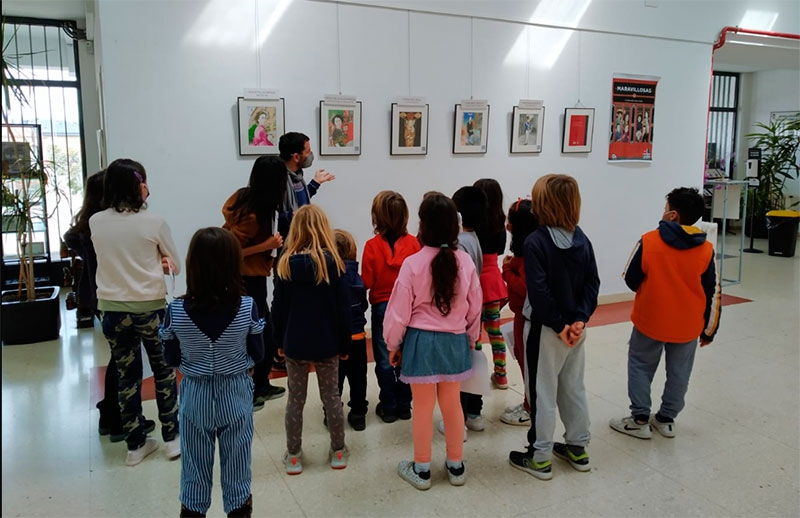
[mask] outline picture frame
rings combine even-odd
[[[261,155],[279,155],[278,140],[285,132],[285,122],[284,99],[261,99],[238,97],[238,106],[239,152],[240,156]]]
[[[429,105],[413,105],[397,103],[392,103],[391,110],[391,132],[390,155],[427,155],[428,137]]]
[[[357,156],[361,154],[361,117],[362,105],[361,101],[357,101],[353,104],[336,103],[323,100],[320,104],[320,155]]]
[[[510,153],[540,153],[542,149],[544,116],[545,106],[540,106],[533,108],[522,108],[519,106],[514,106],[512,115],[511,144]]]
[[[590,153],[592,148],[594,117],[595,108],[565,108],[562,136],[562,153]]]
[[[490,108],[488,104],[481,108],[463,108],[463,104],[456,104],[454,112],[454,121],[453,154],[483,154],[487,153],[489,113]]]

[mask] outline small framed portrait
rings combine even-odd
[[[464,103],[455,105],[454,131],[453,154],[482,154],[487,152],[488,137],[489,105],[487,104],[480,107],[464,107]]]
[[[338,104],[322,100],[320,104],[320,155],[361,155],[361,112],[362,104],[359,100],[352,104]]]
[[[511,139],[510,153],[537,153],[541,152],[542,148],[544,113],[544,106],[540,106],[533,108],[522,108],[518,106],[513,107]]]
[[[253,155],[279,155],[278,140],[285,132],[284,99],[253,99],[238,97],[239,151],[240,156]]]
[[[591,108],[565,108],[564,121],[562,136],[562,153],[590,153],[592,150],[593,126],[595,109]]]
[[[427,155],[429,105],[408,105],[393,103],[391,119],[391,138],[390,155]]]

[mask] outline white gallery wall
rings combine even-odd
[[[463,16],[497,8],[494,17],[509,18],[518,11],[525,22],[539,8],[558,2],[425,2],[425,10],[448,10],[460,5],[458,14],[446,14],[304,0],[212,0],[169,2],[99,1],[96,5],[95,53],[98,75],[102,75],[105,135],[109,160],[128,156],[145,164],[152,193],[150,207],[169,221],[178,247],[184,255],[191,235],[198,227],[222,224],[221,207],[227,196],[246,183],[254,157],[238,157],[236,98],[247,88],[276,88],[285,99],[286,129],[309,134],[317,157],[312,170],[322,167],[336,174],[336,181],[323,185],[313,202],[326,209],[334,225],[352,231],[360,247],[371,235],[370,204],[379,190],[392,189],[403,193],[412,212],[409,231],[416,232],[416,210],[424,192],[435,189],[448,194],[483,177],[496,178],[504,188],[506,206],[529,193],[536,178],[548,172],[565,172],[578,178],[583,198],[581,225],[594,243],[602,282],[601,295],[627,293],[620,274],[636,239],[655,226],[663,211],[664,195],[674,187],[702,185],[712,42],[723,26],[739,24],[750,3],[782,13],[773,29],[798,33],[800,8],[792,2],[577,1],[573,6],[584,15],[572,24],[587,30],[577,31]],[[618,73],[658,76],[652,163],[607,163],[612,74]],[[327,94],[354,94],[363,104],[361,157],[319,157],[319,101]],[[430,106],[428,156],[390,157],[390,103],[408,95],[425,97]],[[452,155],[454,104],[471,97],[490,101],[488,152],[483,155]],[[512,107],[522,98],[544,99],[543,151],[537,155],[509,154]],[[596,109],[592,153],[564,155],[560,152],[563,111],[578,102]],[[415,2],[392,2],[397,6],[417,7]],[[659,37],[630,36],[626,32]]]

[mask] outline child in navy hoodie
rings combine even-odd
[[[350,300],[352,344],[349,359],[339,361],[339,394],[342,394],[345,379],[347,379],[350,387],[349,412],[347,416],[348,423],[357,431],[364,431],[366,424],[365,420],[368,406],[366,397],[367,383],[367,360],[365,326],[366,322],[365,312],[368,308],[366,289],[358,272],[359,264],[356,260],[357,254],[357,245],[352,235],[347,231],[340,229],[334,229],[334,236],[338,253],[344,261],[346,270],[343,277],[349,286]]]
[[[590,438],[588,409],[584,384],[584,357],[585,325],[596,308],[600,282],[592,244],[579,226],[581,200],[577,181],[569,175],[549,174],[538,179],[532,190],[532,210],[540,226],[527,237],[524,244],[524,263],[529,302],[532,308],[527,326],[526,350],[527,384],[532,420],[526,452],[512,451],[508,458],[512,466],[543,480],[552,479],[551,459],[553,454],[567,461],[574,469],[584,472],[591,471],[586,447]],[[565,428],[564,443],[553,441],[556,423],[556,408]]]
[[[348,285],[344,278],[345,266],[337,251],[332,231],[324,211],[315,205],[304,205],[294,214],[283,252],[278,262],[272,308],[274,340],[281,354],[286,357],[288,385],[288,394],[285,418],[287,445],[284,462],[287,474],[294,475],[302,473],[302,445],[303,411],[306,402],[308,375],[312,365],[316,371],[321,399],[325,409],[330,437],[330,464],[333,469],[346,469],[349,452],[345,444],[344,419],[338,387],[338,371],[339,359],[347,359],[351,343],[351,321]]]

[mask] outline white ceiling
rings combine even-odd
[[[7,16],[34,17],[38,18],[62,20],[78,20],[83,21],[86,17],[86,0],[4,0],[2,3],[2,15]]]
[[[796,70],[800,71],[800,39],[795,39],[737,33],[728,33],[725,44],[714,52],[714,70],[729,72],[753,72],[765,70],[784,69]]]
[[[728,33],[725,45],[714,52],[714,69],[718,71],[737,72],[752,72],[764,70],[785,69],[800,70],[800,40],[773,37]],[[81,27],[86,15],[87,0],[4,0],[2,4],[2,14],[8,16],[20,16],[55,19],[78,20]]]

